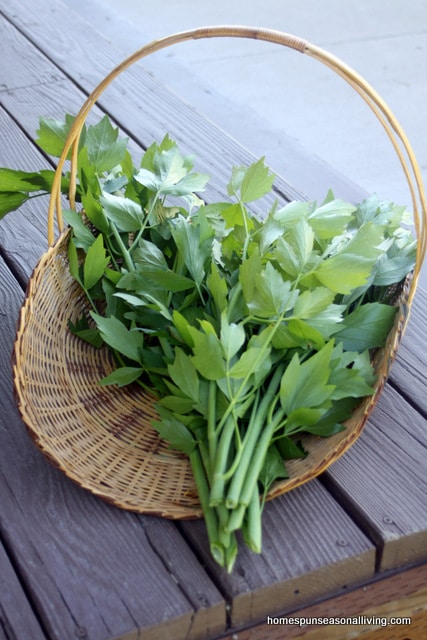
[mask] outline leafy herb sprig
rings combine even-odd
[[[168,136],[148,149],[137,168],[117,131],[106,118],[84,132],[79,153],[77,195],[82,208],[64,214],[73,231],[68,251],[70,271],[85,292],[91,309],[89,318],[83,315],[70,329],[97,348],[105,342],[115,354],[117,368],[100,385],[137,383],[155,393],[158,419],[153,425],[165,440],[189,456],[206,523],[212,556],[230,572],[238,551],[236,532],[242,531],[245,542],[254,552],[261,552],[261,514],[267,492],[274,482],[287,476],[284,460],[307,455],[298,439],[303,432],[327,437],[340,431],[359,399],[371,393],[375,377],[370,362],[370,350],[383,345],[394,321],[396,308],[390,305],[390,287],[402,280],[415,264],[415,241],[403,225],[405,210],[372,197],[355,207],[328,194],[324,203],[292,202],[281,208],[277,203],[260,220],[248,207],[271,191],[274,178],[262,159],[247,167],[234,167],[228,187],[229,201],[206,204],[198,198],[209,178],[193,171],[193,163]],[[16,208],[27,199],[49,190],[53,172],[27,173],[0,168],[0,215]],[[38,143],[48,153],[58,156],[73,118],[68,115],[64,123],[42,119]],[[64,176],[63,191],[67,190],[68,177]]]

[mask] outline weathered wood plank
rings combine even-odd
[[[114,83],[100,100],[100,104],[119,123],[131,123],[132,135],[148,144],[155,140],[160,141],[167,132],[171,133],[185,153],[192,153],[197,156],[196,169],[215,177],[215,182],[208,191],[216,198],[225,196],[232,166],[237,163],[248,164],[254,159],[252,155],[213,124],[202,116],[190,105],[185,103],[145,71],[141,65],[136,65],[126,72],[127,90]],[[38,0],[37,5],[27,0],[10,0],[4,10],[5,14],[58,65],[86,91],[90,92],[117,63],[121,62],[121,55],[113,50],[110,44],[89,25],[61,3],[50,0]],[[285,180],[279,177],[276,181],[277,190],[289,198],[300,198],[300,193]],[[63,110],[69,110],[65,104]]]
[[[274,500],[266,505],[263,520],[263,552],[259,555],[254,554],[242,545],[234,570],[231,576],[217,567],[210,557],[205,535],[203,523],[183,523],[183,527],[192,545],[197,549],[231,603],[230,613],[232,627],[261,621],[268,614],[293,610],[329,594],[342,592],[351,585],[372,578],[374,571],[374,547],[317,480]]]
[[[303,624],[287,625],[282,620],[287,616],[279,616],[276,624],[267,622],[251,628],[231,632],[222,640],[261,640],[291,640],[291,638],[303,638],[307,640],[353,640],[357,638],[373,640],[415,640],[423,638],[427,635],[427,600],[426,595],[427,573],[427,565],[422,565],[417,568],[391,575],[332,599],[328,599],[317,604],[292,613],[288,616],[297,617],[303,620],[318,618],[356,618],[360,616],[373,617],[381,620],[380,624],[328,625]],[[391,617],[411,617],[411,624],[381,626],[385,618],[389,623]]]
[[[427,324],[427,292],[419,287],[415,295],[407,328],[398,351],[398,356],[393,364],[390,376],[391,381],[407,399],[411,403],[427,416],[426,371],[426,361],[425,328]]]
[[[4,548],[0,543],[0,639],[8,640],[14,638],[19,639],[44,640],[45,636],[26,596]]]
[[[47,83],[56,82],[55,68],[46,69],[43,64],[44,58],[43,54],[36,49],[32,50],[28,48],[21,49],[22,36],[10,22],[3,19],[0,42],[0,58],[2,62],[0,88],[0,96],[4,92],[34,84]],[[10,50],[14,51],[15,64],[4,64],[10,55]]]
[[[34,39],[53,60],[57,61],[60,66],[68,69],[71,75],[79,81],[87,90],[91,90],[108,71],[125,56],[121,53],[113,53],[113,49],[103,36],[94,32],[91,21],[86,22],[59,2],[52,3],[52,0],[38,0],[37,7],[28,0],[9,0],[6,14]],[[291,172],[294,180],[277,180],[277,187],[291,198],[300,198],[302,193],[313,193],[312,174],[317,175],[314,180],[316,196],[310,196],[321,198],[331,186],[339,196],[352,201],[358,201],[364,197],[364,191],[345,177],[332,170],[327,164],[302,152],[290,137],[283,135],[283,154],[292,160]],[[197,112],[187,105],[190,126],[186,125],[182,131],[183,139],[176,137],[181,146],[191,141],[190,151],[197,152],[200,147],[204,147],[214,162],[226,167],[236,160],[236,154],[228,154],[228,147],[216,149],[210,123],[206,121],[202,123]],[[160,123],[175,122],[176,117],[180,118],[179,110],[172,106],[172,111],[162,111],[169,101],[172,94],[155,81],[146,83],[146,89],[138,99],[138,104],[145,105],[146,100],[155,96],[154,113],[150,113],[150,119],[157,120],[157,112],[160,116]],[[142,77],[141,70],[144,66],[143,62],[138,71],[129,71],[136,91],[141,80],[145,83],[149,78]],[[140,125],[141,113],[135,113],[133,128]],[[230,111],[230,104],[215,107]],[[241,161],[246,164],[251,159],[247,154]],[[64,52],[71,52],[64,65]],[[150,66],[157,61],[155,54],[150,60]],[[75,48],[76,37],[82,44]],[[18,11],[24,1],[25,11]],[[158,139],[161,134],[157,132],[153,139]],[[296,191],[293,187],[294,183],[299,186]],[[123,107],[123,98],[118,104]],[[201,134],[194,138],[195,131]],[[259,154],[264,156],[267,150]],[[139,47],[146,43],[139,42]],[[307,192],[303,189],[307,184]],[[185,87],[181,95],[185,94]]]
[[[332,465],[323,477],[327,487],[347,509],[353,518],[375,542],[378,549],[377,567],[382,570],[427,560],[427,482],[425,468],[427,453],[426,419],[388,385],[380,398],[362,435],[347,454]]]
[[[22,292],[1,260],[0,273],[2,284],[0,292],[0,308],[8,311],[2,326],[2,339],[0,347],[0,395],[2,399],[0,421],[2,444],[0,451],[0,524],[3,536],[14,553],[17,565],[51,638],[61,640],[84,631],[92,639],[106,640],[139,629],[144,631],[144,638],[204,638],[208,632],[219,633],[225,626],[225,606],[221,597],[185,543],[172,522],[163,521],[156,530],[158,548],[166,546],[176,552],[176,561],[168,565],[151,541],[144,527],[156,526],[149,519],[119,510],[101,501],[72,483],[60,472],[49,465],[30,440],[18,415],[12,398],[10,360],[16,315],[22,299]],[[197,584],[186,584],[184,566]],[[178,566],[180,570],[178,579],[172,570]]]

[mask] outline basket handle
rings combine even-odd
[[[385,130],[399,159],[407,181],[412,201],[414,224],[417,237],[417,258],[408,298],[410,304],[414,293],[427,245],[427,215],[426,198],[420,169],[414,153],[405,133],[386,103],[370,85],[356,72],[332,54],[293,35],[274,30],[240,26],[216,26],[198,28],[170,35],[147,44],[120,63],[106,76],[87,98],[76,117],[70,130],[57,166],[52,188],[48,214],[48,243],[53,245],[55,210],[59,229],[63,229],[61,201],[61,177],[64,164],[71,148],[71,179],[69,196],[71,207],[75,207],[76,176],[77,158],[80,135],[85,121],[92,107],[111,82],[124,71],[139,60],[166,47],[190,40],[223,37],[235,37],[261,40],[282,45],[308,55],[327,66],[351,85],[371,109]]]

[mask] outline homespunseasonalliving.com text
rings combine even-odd
[[[389,625],[410,625],[412,621],[410,617],[392,617],[388,618],[383,616],[367,616],[361,615],[359,616],[337,617],[281,617],[267,616],[267,624],[276,625],[289,625],[302,627],[312,625],[349,625],[372,626],[378,626],[385,627]]]

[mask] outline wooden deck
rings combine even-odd
[[[217,638],[252,640],[267,638],[354,638],[363,633],[363,638],[416,640],[427,636],[427,526],[427,492],[426,293],[418,289],[409,323],[389,381],[360,440],[320,478],[266,505],[264,521],[264,549],[260,557],[243,548],[232,576],[222,571],[209,558],[203,521],[179,523],[122,511],[105,503],[72,483],[46,461],[31,441],[14,404],[10,359],[18,314],[30,272],[45,249],[46,203],[38,201],[0,222],[0,372],[0,640],[67,640],[76,639],[213,640]],[[75,113],[87,94],[122,57],[104,39],[57,0],[9,0],[0,10],[0,165],[31,170],[51,166],[33,142],[40,115],[62,118],[65,112]],[[145,147],[169,132],[185,151],[198,154],[197,169],[213,176],[207,198],[226,197],[226,183],[231,165],[250,162],[251,154],[138,67],[132,68],[109,89],[97,112],[105,111],[131,136],[134,148]],[[267,625],[267,617],[293,616],[412,616],[411,626],[298,627],[289,625]],[[277,179],[278,197],[286,200],[298,196],[298,187]],[[338,196],[348,197],[348,183],[341,186],[331,170],[330,179]]]

